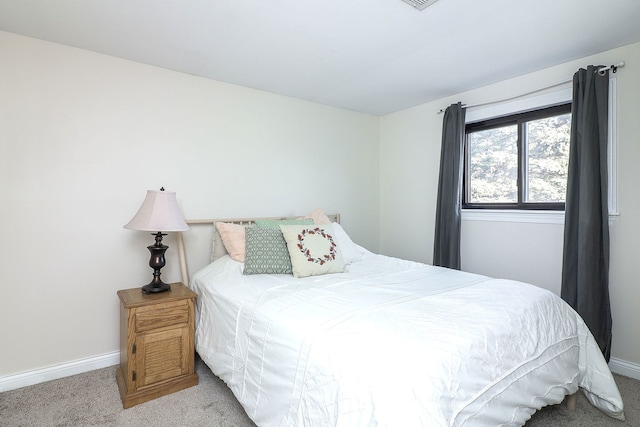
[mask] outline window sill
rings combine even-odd
[[[502,222],[525,223],[552,224],[564,224],[564,211],[547,211],[525,210],[501,210],[479,209],[462,209],[462,221],[479,221]],[[617,211],[609,214],[609,225],[612,225],[620,215]]]

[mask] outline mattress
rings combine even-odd
[[[530,284],[482,276],[364,252],[360,258],[347,266],[344,273],[298,278],[288,275],[242,275],[243,264],[224,256],[195,274],[189,286],[199,295],[197,302],[196,348],[203,361],[229,386],[251,419],[260,427],[291,426],[522,426],[538,408],[560,402],[581,387],[590,402],[615,419],[624,419],[622,400],[611,373],[593,337],[578,314],[555,294]]]

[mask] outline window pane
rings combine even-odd
[[[559,116],[531,121],[527,123],[526,128],[528,156],[527,178],[528,182],[527,191],[524,198],[526,202],[565,202],[569,154],[569,147],[571,114],[564,114]]]
[[[475,132],[468,134],[469,174],[469,203],[518,203],[517,180],[518,163],[517,152],[517,125],[508,126]]]

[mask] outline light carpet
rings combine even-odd
[[[255,427],[224,382],[215,376],[198,357],[195,366],[199,377],[199,385],[123,410],[115,378],[116,367],[110,367],[15,390],[0,393],[0,427],[79,426],[124,426],[128,427],[179,426]],[[564,405],[556,405],[541,409],[526,423],[526,427],[571,427],[640,426],[640,381],[617,375],[615,378],[624,400],[627,422],[613,420],[589,404],[581,392],[578,396],[578,407],[576,411],[568,411]]]

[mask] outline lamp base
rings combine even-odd
[[[153,234],[155,237],[155,244],[147,247],[151,254],[151,257],[149,262],[149,266],[154,269],[153,280],[148,284],[142,287],[142,291],[144,294],[164,292],[172,289],[169,284],[163,282],[160,278],[161,274],[160,270],[166,263],[164,255],[168,246],[162,244],[162,239],[165,234],[158,232]]]
[[[141,289],[144,294],[155,293],[163,292],[171,290],[171,286],[168,284],[161,281],[157,281],[155,280],[142,287]]]

